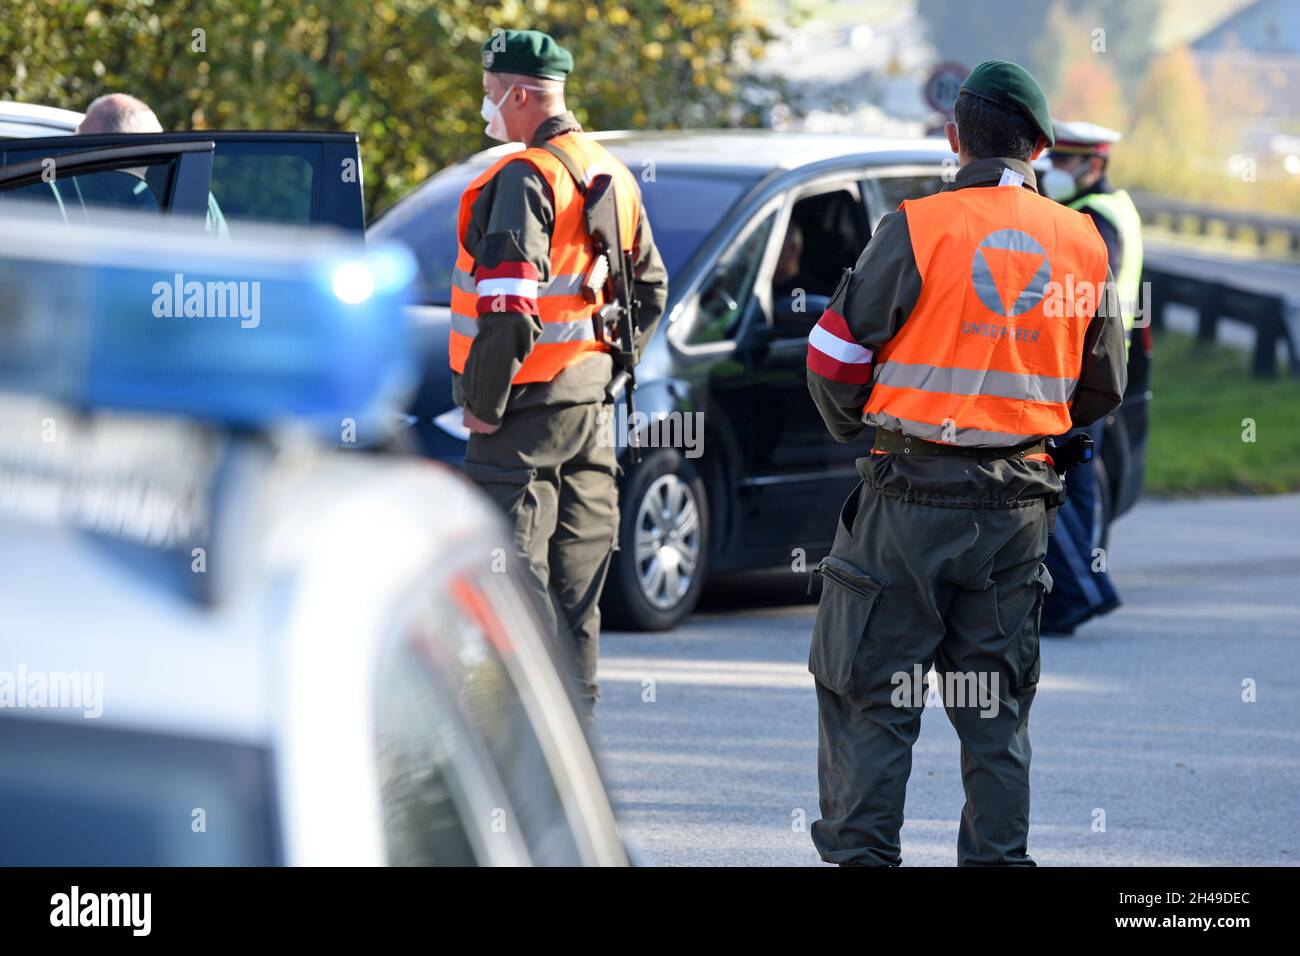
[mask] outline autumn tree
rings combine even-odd
[[[1188,199],[1204,198],[1207,184],[1213,188],[1215,177],[1221,178],[1221,167],[1205,161],[1209,144],[1210,120],[1207,95],[1191,53],[1184,47],[1177,47],[1153,60],[1132,104],[1128,134],[1121,147],[1116,149],[1113,164],[1117,180],[1142,189]]]
[[[580,120],[594,128],[699,126],[758,122],[739,93],[754,80],[748,67],[769,39],[761,20],[742,3],[725,0],[622,0],[599,4],[566,0],[373,0],[303,0],[9,0],[0,25],[0,97],[79,110],[103,92],[126,91],[147,100],[167,128],[346,129],[361,135],[368,204],[376,211],[439,168],[487,145],[478,114],[481,94],[479,47],[495,28],[538,28],[551,33],[575,54],[569,97]]]

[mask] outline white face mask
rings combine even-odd
[[[487,124],[485,132],[488,137],[498,141],[505,142],[509,140],[505,122],[500,109],[500,105],[510,93],[512,89],[507,89],[499,101],[494,103],[486,93],[484,96],[481,111],[481,116]]]
[[[525,89],[546,92],[546,88],[534,85],[520,84],[515,84],[505,90],[500,99],[494,103],[485,92],[481,108],[480,115],[487,124],[485,132],[488,137],[501,142],[511,142],[501,110],[501,105],[516,86]]]
[[[1041,194],[1060,203],[1069,202],[1079,191],[1079,185],[1077,179],[1077,174],[1053,166],[1044,172],[1038,180]]]

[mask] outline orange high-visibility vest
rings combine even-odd
[[[458,254],[452,289],[449,357],[451,369],[462,373],[477,330],[478,316],[492,312],[518,312],[539,316],[544,330],[511,383],[518,384],[552,380],[564,369],[609,348],[597,341],[592,317],[603,302],[588,303],[581,288],[595,258],[582,220],[583,198],[572,177],[559,160],[545,149],[534,147],[502,158],[470,183],[461,197],[458,225]],[[483,188],[508,162],[529,161],[549,184],[554,203],[549,275],[539,275],[532,263],[504,262],[494,267],[478,266],[464,244],[474,202]],[[642,213],[639,187],[628,168],[591,137],[574,131],[552,138],[549,142],[566,152],[589,179],[599,172],[613,175],[623,249],[632,250]]]
[[[1107,274],[1107,249],[1090,218],[1018,186],[962,188],[902,203],[922,284],[918,302],[896,336],[876,352],[872,390],[864,411],[864,421],[927,440],[972,447],[1004,447],[1064,433],[1072,426],[1068,407],[1078,384],[1085,333],[1099,306]]]

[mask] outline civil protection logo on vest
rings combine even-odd
[[[971,278],[977,295],[984,306],[999,316],[1014,317],[1028,312],[1041,302],[1051,277],[1051,265],[1044,247],[1031,235],[1018,229],[1000,229],[989,233],[977,247],[972,261]]]

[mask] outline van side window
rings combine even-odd
[[[794,204],[772,279],[773,313],[773,334],[776,339],[804,338],[827,306],[845,269],[853,267],[867,242],[868,230],[865,212],[856,190],[846,188],[817,193],[800,199]]]
[[[323,161],[321,147],[315,143],[256,142],[221,142],[214,157],[211,192],[224,220],[229,222],[258,221],[294,225],[306,225],[312,222],[316,179]]]
[[[754,294],[755,280],[777,215],[774,211],[753,227],[725,253],[701,287],[696,318],[687,340],[692,345],[730,340],[737,332],[742,317]]]

